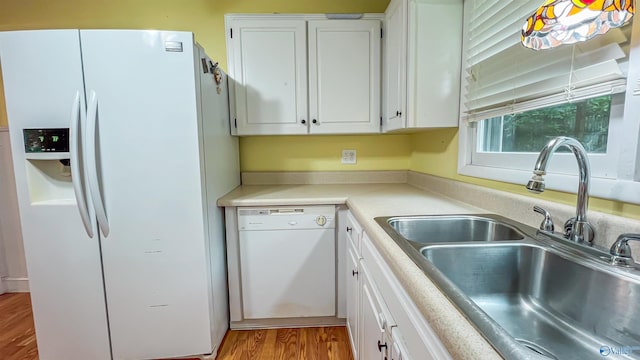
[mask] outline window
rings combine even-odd
[[[589,153],[592,176],[611,179],[617,178],[618,166],[616,158],[619,150],[617,139],[621,134],[625,94],[615,94],[588,99],[577,102],[565,103],[514,114],[507,114],[478,122],[470,129],[474,144],[471,154],[472,164],[496,168],[506,168],[524,171],[529,175],[540,151],[549,140],[557,136],[570,136],[578,139]],[[577,163],[572,154],[561,149],[550,163],[549,172],[570,175],[577,174]]]
[[[551,50],[535,51],[524,48],[520,43],[519,31],[524,21],[540,4],[526,0],[492,1],[470,0],[465,2],[464,78],[461,108],[459,174],[523,184],[529,179],[539,152],[550,139],[557,136],[570,136],[580,140],[589,153],[592,175],[591,195],[640,204],[640,173],[637,162],[640,115],[640,50],[640,25],[629,25],[588,41]],[[557,190],[575,192],[577,187],[577,167],[574,155],[558,153],[550,163],[547,187]],[[482,16],[491,12],[491,17]]]
[[[509,114],[489,119],[479,122],[477,135],[477,152],[493,152],[502,153],[517,152],[522,153],[537,152],[541,149],[552,139],[558,136],[569,136],[577,139],[583,144],[588,153],[605,154],[607,149],[611,103],[611,95],[584,100],[576,103],[566,103],[549,107],[516,114]]]

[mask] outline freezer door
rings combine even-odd
[[[72,105],[84,112],[84,93],[78,30],[55,30],[50,31],[24,31],[0,33],[0,63],[2,67],[14,168],[22,229],[34,316],[39,356],[42,360],[60,360],[110,359],[109,340],[103,286],[99,242],[97,237],[89,238],[81,220],[72,183],[80,180],[71,174],[58,160],[70,157],[68,153],[30,154],[26,156],[22,129],[70,128]],[[89,221],[88,226],[95,233],[95,225]]]
[[[99,197],[105,211],[100,225],[105,284],[114,359],[168,358],[211,352],[209,289],[207,270],[205,203],[203,199],[202,175],[199,147],[197,92],[192,33],[179,32],[116,30],[112,31],[80,30],[86,87],[89,100],[87,122],[95,124],[95,158],[88,160],[88,167],[95,166],[97,181],[92,188],[93,198]]]

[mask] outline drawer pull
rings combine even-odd
[[[387,344],[386,343],[382,344],[381,343],[379,339],[378,341],[378,345],[377,345],[380,352],[382,352],[382,349],[385,348],[385,349],[387,348]]]

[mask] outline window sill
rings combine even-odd
[[[589,196],[635,204],[640,204],[640,182],[616,179],[592,177],[590,183],[590,187]],[[458,167],[458,173],[462,175],[511,183],[525,185],[532,176],[532,171],[517,170],[493,167],[466,164]],[[548,173],[545,177],[545,184],[547,189],[573,193],[577,193],[578,182],[577,175],[569,175]]]

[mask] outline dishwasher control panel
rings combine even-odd
[[[238,220],[238,229],[241,231],[254,230],[273,230],[302,229],[335,228],[335,219],[336,215],[335,206],[331,205],[324,205],[320,206],[288,206],[278,207],[242,208],[237,208]]]

